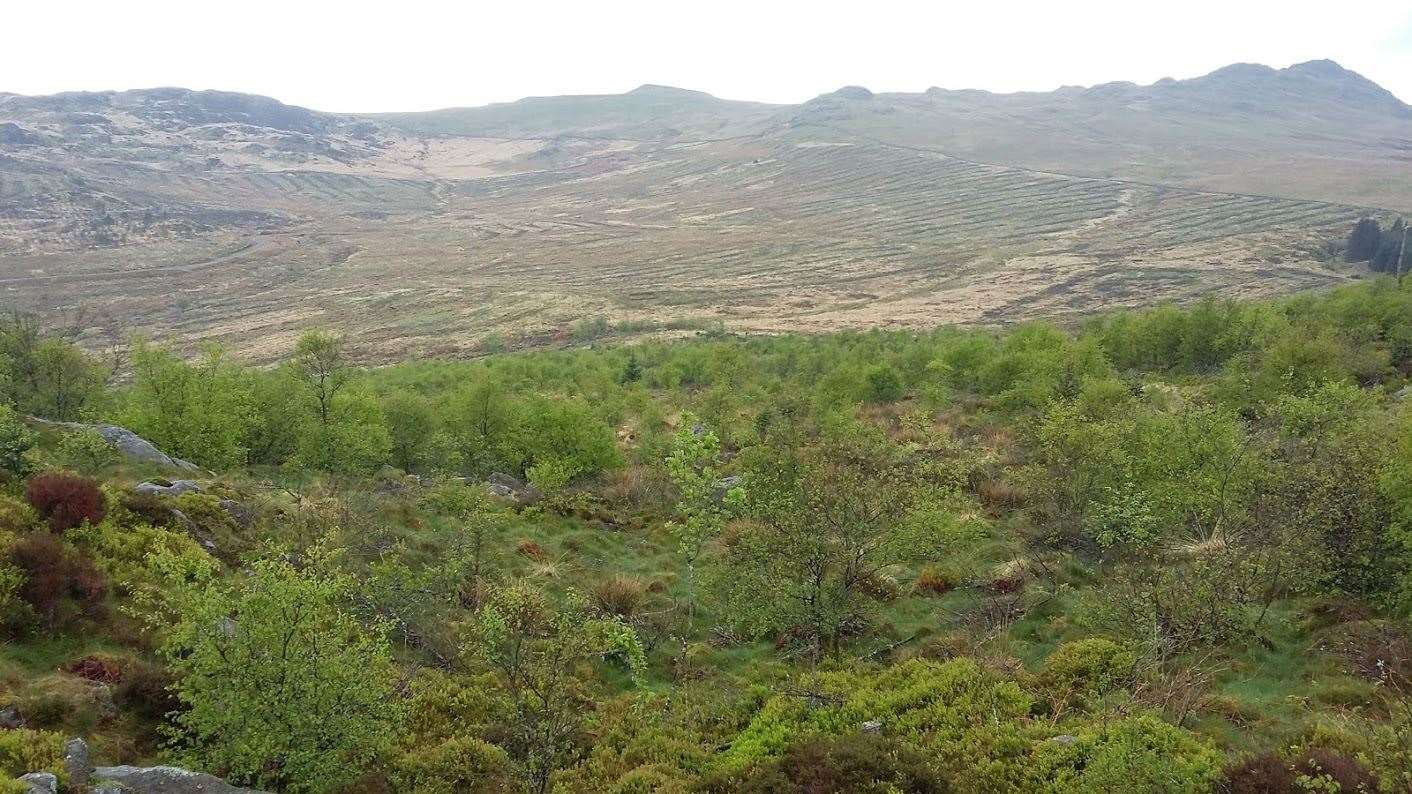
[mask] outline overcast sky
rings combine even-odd
[[[648,82],[696,89],[731,98],[795,103],[849,83],[878,91],[920,91],[932,86],[1014,91],[1121,80],[1149,83],[1165,76],[1192,77],[1235,61],[1283,65],[1330,57],[1412,102],[1412,3],[1407,0],[1346,0],[1336,3],[1187,0],[1183,2],[899,2],[892,0],[781,2],[754,0],[619,2],[498,0],[340,2],[274,1],[44,0],[6,3],[0,19],[7,33],[0,49],[0,91],[29,94],[173,85],[250,92],[328,111],[400,111],[483,104],[534,95],[620,92]]]

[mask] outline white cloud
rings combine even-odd
[[[412,110],[510,100],[529,95],[624,91],[646,81],[699,89],[731,98],[793,103],[849,83],[877,89],[919,91],[931,85],[1013,91],[1120,80],[1150,82],[1164,76],[1191,77],[1239,60],[1280,65],[1316,58],[1333,58],[1412,101],[1412,20],[1405,0],[1351,0],[1337,5],[1198,0],[1161,5],[1128,2],[1010,3],[900,2],[896,0],[787,2],[720,0],[713,2],[483,2],[326,2],[254,0],[226,3],[156,0],[11,4],[2,14],[6,43],[0,50],[0,91],[27,93],[177,85],[258,93],[321,109],[347,111]]]

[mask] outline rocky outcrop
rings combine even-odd
[[[536,503],[544,496],[537,488],[510,475],[500,472],[494,472],[486,479],[485,484],[488,492],[494,496],[512,501],[517,505],[524,505]]]
[[[93,766],[89,747],[83,739],[75,738],[65,743],[63,760],[64,770],[67,780],[65,791],[82,791],[91,794],[266,794],[257,790],[238,787],[211,775],[171,766],[138,767],[125,765],[98,767]],[[51,772],[32,772],[18,778],[27,788],[27,794],[58,794],[58,778]]]
[[[243,503],[229,499],[220,499],[219,505],[241,529],[248,529],[255,523],[257,516],[255,510]]]
[[[102,424],[93,425],[69,422],[59,422],[30,417],[31,421],[38,424],[70,430],[94,430],[123,456],[131,461],[161,465],[194,472],[202,470],[198,466],[187,461],[167,455],[151,443],[129,430],[118,426]]]
[[[171,766],[140,767],[130,766],[97,767],[92,778],[96,783],[93,790],[102,790],[102,785],[117,784],[118,790],[135,794],[264,794],[258,790],[238,787],[211,775]]]
[[[2,122],[0,126],[0,145],[10,145],[17,146],[30,145],[40,145],[45,141],[42,137],[33,131],[12,122]]]

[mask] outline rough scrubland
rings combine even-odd
[[[0,628],[0,762],[8,776],[60,765],[61,741],[83,735],[101,763],[176,761],[248,785],[279,791],[976,791],[1409,791],[1412,786],[1412,289],[1386,279],[1268,302],[1219,301],[1102,315],[1069,330],[1034,322],[1003,331],[945,328],[758,337],[685,327],[677,340],[607,343],[590,322],[569,349],[357,368],[337,335],[311,332],[274,368],[247,368],[214,349],[188,360],[146,343],[118,362],[90,356],[17,316],[0,328],[5,408],[0,414]],[[121,425],[205,470],[193,474],[123,458],[98,435],[29,418]]]

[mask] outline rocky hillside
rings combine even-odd
[[[19,308],[90,318],[75,329],[93,338],[98,316],[184,344],[215,338],[256,359],[277,356],[302,329],[323,324],[354,334],[367,358],[395,357],[411,350],[475,351],[489,337],[561,339],[586,315],[642,327],[715,325],[748,330],[1007,321],[1206,294],[1264,294],[1345,281],[1359,272],[1333,265],[1330,246],[1357,216],[1412,207],[1412,110],[1385,90],[1329,61],[1281,69],[1238,64],[1197,79],[1004,95],[935,89],[919,94],[878,94],[854,85],[792,107],[728,101],[691,91],[648,85],[622,95],[535,98],[479,108],[361,117],[321,113],[261,97],[174,88],[34,97],[0,94],[0,285]]]

